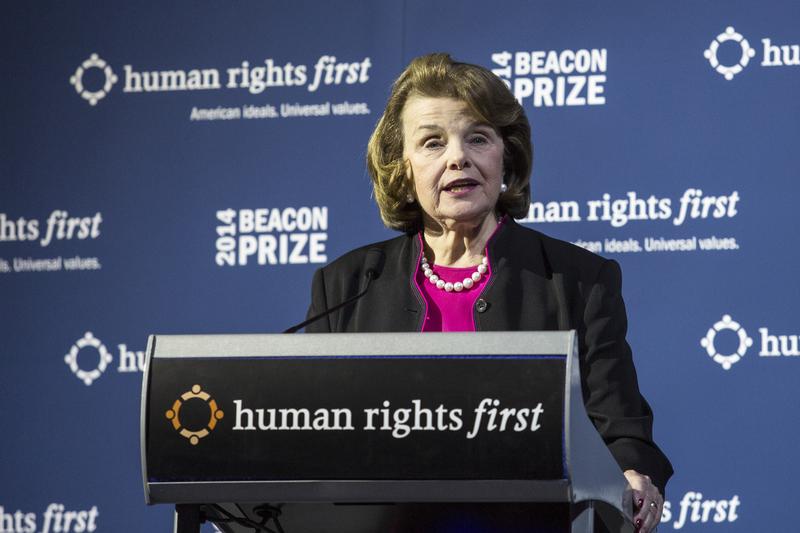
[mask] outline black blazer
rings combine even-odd
[[[587,412],[622,470],[633,469],[648,476],[664,495],[667,481],[673,472],[670,462],[652,440],[652,411],[640,393],[630,348],[626,340],[627,319],[621,292],[621,273],[618,264],[573,245],[520,226],[508,217],[488,243],[488,252],[492,274],[473,310],[477,330],[484,331],[551,330],[577,329],[578,334],[583,394]],[[424,315],[424,301],[413,280],[422,252],[418,235],[405,235],[354,250],[315,272],[309,317],[343,301],[361,290],[365,281],[364,263],[368,249],[381,248],[385,255],[385,267],[366,295],[355,303],[307,326],[306,332],[390,332],[421,331]]]

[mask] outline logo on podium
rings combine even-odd
[[[191,387],[191,390],[184,392],[173,404],[171,408],[167,410],[165,415],[167,419],[171,421],[173,427],[182,436],[188,439],[192,445],[197,445],[201,439],[209,435],[215,428],[218,421],[223,418],[224,413],[218,406],[216,401],[207,392],[203,391],[200,385],[196,384]],[[209,417],[205,426],[198,429],[190,429],[184,426],[180,417],[182,408],[185,403],[195,399],[199,399],[207,405]]]

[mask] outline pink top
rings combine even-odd
[[[426,312],[421,332],[437,332],[476,331],[473,311],[475,304],[490,278],[492,271],[487,245],[485,255],[489,260],[487,267],[487,271],[473,287],[459,292],[454,291],[450,292],[439,289],[429,282],[418,263],[414,278],[426,305]],[[465,268],[446,267],[434,264],[432,268],[435,274],[444,281],[454,283],[472,275],[476,271],[477,266]],[[499,222],[498,226],[490,237],[489,242],[506,219],[502,218]],[[425,246],[421,232],[418,236],[421,248]]]
[[[473,313],[474,305],[486,284],[491,274],[491,267],[487,264],[488,270],[473,287],[459,292],[448,292],[433,285],[425,278],[422,269],[418,269],[417,278],[417,283],[427,304],[427,310],[422,329],[423,332],[440,331],[476,331]],[[476,267],[460,268],[446,267],[433,264],[433,272],[446,282],[453,282],[460,281],[476,272]]]

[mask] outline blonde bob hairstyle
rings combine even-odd
[[[508,190],[500,195],[495,209],[498,214],[507,214],[515,218],[521,218],[527,215],[530,202],[530,175],[533,157],[529,122],[523,109],[503,82],[489,70],[481,66],[453,61],[447,53],[436,53],[415,58],[394,83],[386,108],[370,138],[367,150],[367,166],[373,183],[375,196],[383,222],[387,227],[401,231],[414,232],[422,229],[422,212],[418,202],[408,203],[407,196],[413,193],[413,184],[408,178],[403,153],[403,129],[401,117],[405,104],[411,96],[448,97],[463,101],[479,120],[492,126],[504,141],[504,181]]]

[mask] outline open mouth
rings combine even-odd
[[[447,192],[456,193],[468,191],[473,189],[478,186],[478,182],[476,180],[469,178],[462,178],[449,183],[442,189]]]

